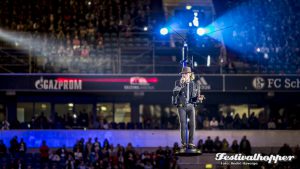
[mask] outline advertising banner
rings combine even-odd
[[[118,75],[97,75],[75,74],[66,75],[62,74],[35,74],[31,75],[27,74],[2,74],[0,77],[0,90],[3,91],[50,91],[70,91],[75,92],[79,91],[88,92],[132,92],[136,91],[149,92],[171,92],[174,87],[175,81],[180,79],[180,75],[173,74],[169,75],[155,74],[146,74],[138,75],[140,74]],[[300,91],[300,76],[264,75],[196,75],[195,81],[199,84],[202,91],[209,92],[266,92],[270,91],[279,92]]]
[[[20,91],[79,91],[87,91],[120,92],[140,91],[159,92],[171,92],[174,86],[176,80],[180,80],[180,75],[121,75],[73,75],[39,74],[30,75],[26,74],[22,74],[15,75],[7,74],[5,75],[0,75],[0,90],[5,91],[9,90]],[[222,76],[215,76],[196,76],[196,81],[200,86],[202,90],[207,91],[220,91],[223,89],[222,82]]]

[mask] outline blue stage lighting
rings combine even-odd
[[[160,34],[163,35],[169,34],[167,33],[169,32],[167,28],[163,27],[165,28],[161,28],[160,30]]]
[[[193,9],[192,8],[192,6],[190,5],[186,5],[186,9],[189,10]]]
[[[197,29],[197,33],[199,36],[203,36],[206,32],[204,28],[199,28]]]

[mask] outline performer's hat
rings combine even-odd
[[[191,73],[192,73],[191,68],[192,67],[183,67],[181,72],[180,73],[180,74]]]

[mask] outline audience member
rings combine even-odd
[[[248,137],[244,136],[243,137],[240,143],[240,152],[246,154],[246,155],[250,155],[251,153],[251,146],[250,141],[246,138]]]
[[[209,124],[211,129],[218,129],[219,128],[219,124],[215,117],[213,117]]]
[[[7,152],[7,148],[3,141],[4,140],[0,140],[0,158],[4,157],[5,156]]]
[[[42,165],[46,165],[48,163],[49,157],[49,147],[47,145],[45,139],[44,141],[43,139],[42,144],[39,150],[40,150],[41,159],[41,163]]]

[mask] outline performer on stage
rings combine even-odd
[[[183,149],[184,148],[194,149],[196,147],[193,143],[193,138],[195,130],[195,105],[198,101],[202,102],[204,98],[204,95],[200,95],[200,86],[196,85],[198,84],[193,81],[195,79],[194,74],[191,69],[191,67],[183,67],[181,72],[180,74],[182,75],[181,79],[175,82],[175,86],[173,90],[173,104],[177,106],[180,125],[181,141]],[[189,135],[187,140],[186,136],[186,128],[187,122],[188,122],[189,126]],[[187,121],[186,116],[188,116],[189,121]]]

